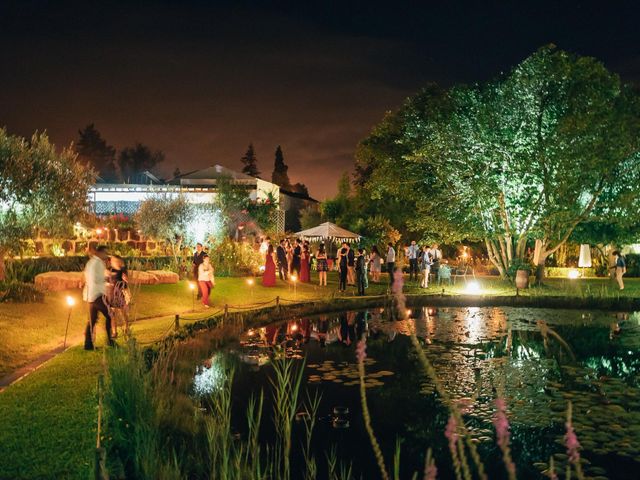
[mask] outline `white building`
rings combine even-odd
[[[184,196],[191,204],[214,203],[217,193],[217,182],[221,179],[230,179],[234,184],[244,186],[250,199],[254,201],[272,198],[278,205],[280,201],[280,190],[279,186],[270,182],[228,169],[220,165],[215,165],[204,169],[195,171],[179,176],[168,182],[163,182],[147,171],[140,175],[136,183],[128,184],[98,183],[89,190],[90,202],[96,215],[104,215],[123,214],[128,216],[136,213],[142,201],[154,196]],[[278,230],[284,231],[284,212],[279,212]]]

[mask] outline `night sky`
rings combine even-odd
[[[45,128],[57,145],[76,141],[78,128],[94,122],[109,143],[119,148],[138,141],[165,152],[166,160],[158,173],[167,176],[178,166],[184,172],[218,163],[240,171],[240,159],[250,142],[254,143],[263,177],[270,180],[275,147],[281,144],[292,181],[306,183],[313,197],[322,199],[335,193],[338,175],[352,169],[355,146],[383,116],[428,82],[444,84],[484,81],[509,68],[541,46],[553,42],[563,49],[599,58],[626,81],[640,83],[640,8],[632,2],[477,2],[468,4],[456,1],[422,2],[235,2],[224,4],[204,1],[124,2],[0,1],[0,124],[22,136]]]

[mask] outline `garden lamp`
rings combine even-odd
[[[192,311],[196,312],[195,311],[195,291],[196,287],[194,283],[195,282],[189,282],[189,287],[192,293]]]
[[[67,339],[68,331],[72,309],[75,304],[75,299],[71,296],[67,296],[66,299],[66,303],[68,307],[68,316],[66,325],[64,341],[63,345],[63,349],[67,348],[66,347],[66,343]]]

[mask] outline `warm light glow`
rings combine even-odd
[[[576,279],[580,277],[580,273],[579,271],[575,269],[571,269],[568,273],[568,278],[571,279]]]
[[[264,273],[265,269],[265,266],[264,265],[259,267],[259,271],[262,273]]]
[[[250,337],[255,335],[255,331],[253,329],[249,329],[247,333],[248,336]]]
[[[97,235],[101,235],[102,233],[102,229],[98,228],[96,231],[96,233]]]
[[[249,286],[253,286],[254,282],[254,279],[252,278],[248,278],[246,281],[246,282]]]
[[[189,282],[189,287],[191,290],[195,290],[196,287],[194,283],[193,282]]]
[[[465,293],[472,295],[477,295],[481,293],[480,284],[476,281],[471,281],[466,285],[465,289]]]
[[[429,316],[433,316],[437,315],[437,310],[438,309],[429,307],[427,310],[427,312]]]
[[[406,314],[409,318],[412,314],[412,310],[411,309],[407,309],[406,312]]]
[[[297,277],[296,275],[292,275],[291,278],[292,282],[296,283],[295,282],[297,281]]]
[[[73,297],[69,296],[66,297],[66,302],[69,307],[73,307],[71,306],[75,305],[75,299]]]
[[[294,324],[291,325],[291,331],[294,332],[298,330],[298,325],[294,323]]]

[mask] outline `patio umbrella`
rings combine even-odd
[[[322,241],[328,241],[335,243],[347,242],[348,243],[359,242],[361,238],[360,234],[353,233],[330,222],[326,222],[315,227],[295,233],[295,236],[311,242]]]

